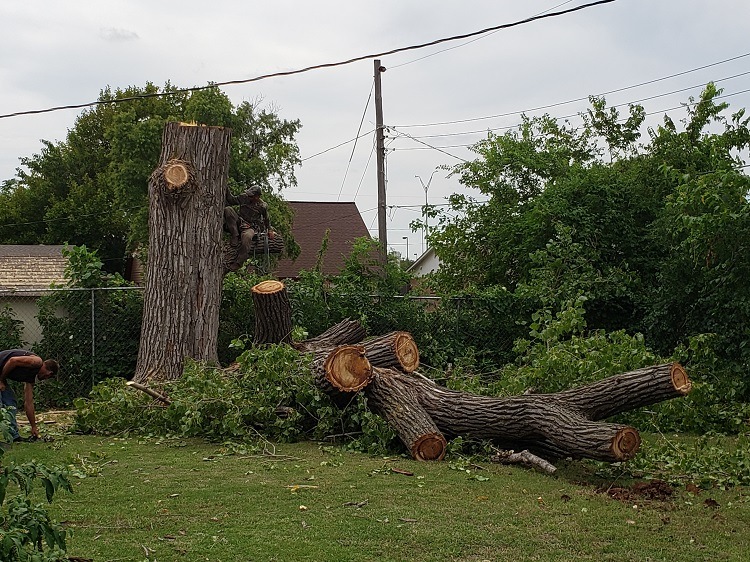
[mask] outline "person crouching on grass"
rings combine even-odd
[[[44,361],[38,356],[28,351],[20,349],[0,350],[0,391],[1,405],[9,410],[12,415],[10,431],[13,441],[21,441],[15,415],[17,408],[17,404],[15,395],[11,388],[7,385],[6,381],[10,380],[24,383],[24,409],[31,428],[31,435],[33,439],[39,438],[39,431],[36,423],[33,392],[35,383],[54,377],[60,368],[57,361],[49,359]]]

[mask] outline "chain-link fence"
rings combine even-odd
[[[35,393],[37,405],[61,407],[70,405],[75,398],[87,395],[94,384],[105,378],[118,376],[129,377],[134,372],[139,342],[143,288],[139,287],[66,289],[0,291],[0,349],[22,348],[32,351],[44,359],[56,359],[62,367],[59,376],[38,385]]]
[[[75,398],[87,395],[96,383],[110,377],[131,377],[135,371],[140,337],[143,287],[0,291],[0,349],[25,348],[42,357],[56,359],[61,365],[60,375],[39,385],[35,393],[37,405],[41,408],[70,406]],[[344,318],[363,319],[371,335],[381,335],[393,330],[411,331],[419,347],[425,364],[441,368],[464,358],[476,364],[500,365],[513,359],[513,341],[525,331],[516,321],[523,313],[517,300],[509,296],[498,298],[469,297],[442,299],[435,297],[380,297],[364,294],[325,293],[324,298],[312,300],[291,285],[290,292],[295,324],[306,328],[312,337]],[[231,340],[243,335],[252,338],[254,314],[250,295],[225,289],[222,302],[219,341],[219,358],[223,365],[233,361],[239,351],[230,347]]]

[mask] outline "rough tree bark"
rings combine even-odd
[[[449,438],[463,436],[489,440],[505,449],[519,450],[526,449],[545,458],[591,458],[612,463],[632,458],[640,447],[640,437],[636,429],[628,426],[597,421],[612,415],[687,394],[691,388],[690,382],[680,364],[670,363],[629,372],[561,393],[504,397],[483,396],[448,389],[417,373],[406,374],[390,369],[377,370],[379,377],[388,379],[389,393],[397,395],[418,395],[420,403],[439,429]],[[602,406],[611,400],[611,407]]]
[[[394,378],[390,376],[388,370],[375,367],[371,384],[366,387],[365,391],[368,401],[368,406],[388,421],[389,425],[394,429],[414,459],[423,461],[440,460],[445,456],[447,448],[447,441],[429,414],[421,404],[418,392],[402,385],[393,386]]]
[[[367,340],[363,342],[368,360],[374,365],[380,367],[392,367],[407,373],[415,372],[419,365],[419,353],[418,348],[412,336],[408,332],[396,331],[385,335]]]
[[[164,128],[160,161],[149,182],[149,248],[140,345],[134,381],[140,383],[175,380],[181,376],[186,357],[210,363],[217,363],[217,344],[222,275],[223,271],[221,245],[223,214],[229,162],[231,130],[219,127],[192,126],[179,123],[168,123]]]

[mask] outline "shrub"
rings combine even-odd
[[[49,467],[32,461],[20,465],[0,463],[0,559],[4,562],[26,562],[30,561],[51,562],[64,561],[68,559],[65,553],[68,532],[58,523],[52,520],[42,504],[32,502],[30,497],[35,481],[41,482],[48,502],[52,502],[55,494],[60,488],[72,492],[67,469],[59,467]],[[4,441],[10,441],[9,426],[9,414],[6,409],[0,407],[0,435]],[[22,493],[7,497],[7,487],[12,482],[16,483]],[[0,446],[0,460],[4,452]]]

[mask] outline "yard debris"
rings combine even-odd
[[[353,506],[358,508],[359,509],[363,507],[368,504],[368,500],[362,500],[364,501],[356,502],[351,501],[343,504],[345,506]]]
[[[598,492],[605,493],[614,499],[630,503],[636,500],[642,499],[660,501],[667,501],[673,496],[674,492],[673,488],[667,483],[661,480],[653,480],[644,482],[636,482],[630,487],[619,487],[611,486],[607,488],[599,488]]]

